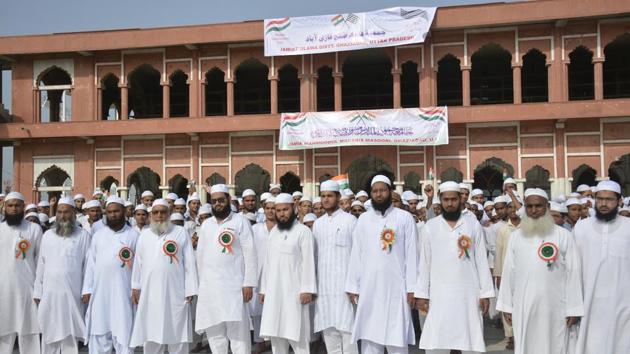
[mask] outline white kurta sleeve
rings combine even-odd
[[[314,238],[310,230],[306,229],[299,235],[300,239],[300,249],[301,261],[300,265],[301,269],[301,276],[300,293],[304,293],[317,294],[317,289],[314,254]]]
[[[198,295],[198,283],[197,268],[193,249],[191,240],[188,236],[188,232],[185,230],[186,235],[183,247],[184,263],[184,277],[185,295],[186,297]]]
[[[476,234],[475,241],[475,250],[474,254],[477,273],[480,284],[480,298],[490,298],[495,297],[494,286],[488,263],[487,252],[485,244],[485,239],[483,230],[480,225],[476,225],[475,230]]]
[[[353,294],[359,294],[362,263],[362,251],[361,249],[362,245],[361,236],[366,236],[361,234],[361,228],[357,222],[352,235],[352,245],[346,278],[345,292]]]
[[[270,252],[271,247],[266,247],[265,253],[266,251],[266,253],[263,264],[260,278],[260,282],[259,286],[258,291],[259,294],[264,295],[266,290],[266,287],[268,283],[267,278],[267,270],[269,269],[270,255],[271,250]],[[271,243],[271,240],[269,240],[269,243]]]
[[[136,247],[136,251],[134,257],[133,265],[132,269],[131,284],[132,289],[140,290],[142,286],[142,256],[141,252],[142,244],[142,238],[139,238]]]
[[[250,224],[248,220],[241,217],[242,223],[240,234],[240,245],[243,253],[244,261],[244,272],[243,287],[257,287],[257,257],[253,239],[253,232]]]
[[[427,224],[420,231],[420,258],[418,262],[418,279],[415,292],[415,298],[430,299],[430,282],[431,260],[430,231]]]
[[[43,252],[41,252],[37,262],[35,282],[33,292],[33,299],[41,299],[43,291],[43,276],[45,264],[45,259]]]
[[[512,278],[514,265],[514,256],[515,238],[513,234],[509,240],[507,245],[505,259],[504,257],[503,269],[501,277],[501,284],[498,295],[496,309],[502,312],[509,313],[513,313],[513,296],[514,282]]]
[[[94,270],[95,264],[95,258],[97,253],[96,246],[97,243],[96,240],[92,240],[89,247],[86,258],[85,273],[84,277],[83,284],[82,294],[84,295],[93,293]]]
[[[414,293],[417,285],[417,242],[416,244],[417,236],[417,227],[410,216],[405,224],[405,267],[406,285],[407,293]]]
[[[584,315],[581,268],[580,254],[575,240],[569,232],[564,230],[561,230],[563,234],[567,234],[565,238],[567,243],[565,258],[566,266],[566,282],[565,286],[566,292],[566,299],[565,304],[567,317],[580,317]]]

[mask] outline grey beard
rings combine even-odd
[[[167,221],[163,222],[157,222],[153,221],[155,222],[151,222],[150,227],[151,231],[157,235],[161,235],[167,232],[168,231],[170,222]]]
[[[63,237],[66,237],[74,233],[76,226],[74,220],[70,220],[72,221],[56,221],[54,226],[56,234]]]
[[[527,237],[531,237],[536,235],[541,236],[545,236],[550,234],[553,229],[555,225],[553,218],[548,211],[543,216],[537,219],[532,218],[526,215],[521,218],[520,226],[522,234]]]

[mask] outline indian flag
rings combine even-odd
[[[340,174],[342,175],[338,175],[331,178],[331,180],[338,182],[340,189],[347,189],[349,186],[349,181],[348,174]]]

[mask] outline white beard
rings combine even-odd
[[[555,225],[553,218],[549,212],[547,211],[544,215],[536,219],[530,217],[525,215],[521,218],[520,227],[522,234],[526,237],[540,236],[544,236],[550,234],[553,229]]]
[[[161,235],[167,232],[169,228],[170,222],[168,221],[164,221],[166,222],[151,222],[150,227],[151,231],[157,235]]]
[[[55,231],[56,234],[62,237],[66,237],[74,233],[76,226],[74,220],[69,221],[65,221],[59,220],[61,221],[56,222],[54,227]]]

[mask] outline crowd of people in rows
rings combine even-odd
[[[422,196],[408,190],[398,195],[388,177],[375,174],[367,191],[355,193],[332,180],[322,182],[315,199],[298,192],[286,194],[277,183],[259,197],[251,188],[234,197],[226,185],[204,186],[210,201],[204,205],[193,188],[185,200],[172,193],[157,200],[151,191],[143,192],[138,205],[97,190],[88,201],[82,193],[29,205],[19,191],[1,195],[0,257],[0,354],[12,354],[16,340],[21,354],[78,353],[80,343],[87,345],[90,353],[130,353],[142,345],[144,353],[183,353],[203,351],[206,341],[213,354],[258,354],[270,348],[275,353],[309,354],[313,342],[323,339],[327,353],[406,354],[410,345],[417,345],[428,354],[485,352],[484,317],[501,321],[509,348],[524,354],[630,354],[630,200],[623,197],[619,183],[604,180],[595,187],[580,185],[572,195],[551,199],[546,191],[534,187],[519,193],[514,179],[505,179],[502,193],[492,199],[467,184],[449,181],[425,186]],[[417,344],[413,318],[419,318],[421,333]]]

